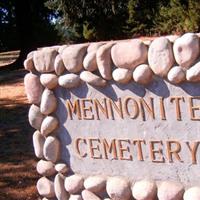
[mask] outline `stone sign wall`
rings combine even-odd
[[[200,199],[199,175],[200,167],[200,129],[199,125],[200,117],[200,65],[199,58],[200,50],[198,34],[188,33],[180,37],[176,36],[161,37],[148,42],[136,39],[117,41],[47,47],[30,53],[24,63],[25,68],[30,71],[25,77],[25,87],[28,99],[31,105],[29,112],[29,121],[31,126],[36,129],[33,135],[33,143],[35,154],[39,159],[37,166],[37,172],[42,176],[37,183],[38,193],[45,198],[62,200],[69,199],[98,200],[102,199],[127,200],[132,199],[143,200],[160,199],[192,200]]]

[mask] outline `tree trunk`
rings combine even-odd
[[[34,44],[34,37],[33,32],[34,34],[33,27],[33,19],[31,9],[31,0],[14,0],[13,3],[15,9],[16,23],[16,27],[18,35],[18,37],[20,45],[20,54],[16,61],[13,63],[9,65],[1,67],[0,70],[1,71],[14,70],[19,69],[23,67],[23,62],[25,59],[28,53],[36,48]]]

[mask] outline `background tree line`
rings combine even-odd
[[[172,34],[173,33],[196,32],[200,31],[200,0],[33,0],[0,0],[0,51],[19,49],[21,50],[21,59],[27,54],[27,52],[40,46],[44,46],[67,42],[78,42],[130,38],[134,36],[144,36]]]

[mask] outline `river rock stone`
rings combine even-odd
[[[135,199],[140,200],[152,200],[156,199],[157,191],[157,187],[155,182],[154,181],[146,180],[140,180],[142,181],[137,181],[137,182],[133,184],[132,189],[132,194]]]
[[[143,64],[147,62],[147,48],[145,44],[142,41],[138,39],[134,39],[127,41],[123,42],[119,42],[112,47],[111,54],[113,62],[117,67],[129,69],[133,69],[138,65]]]
[[[44,118],[44,115],[40,112],[40,108],[36,105],[32,104],[29,110],[28,117],[30,125],[34,128],[38,130],[40,130],[42,122]]]
[[[131,192],[129,182],[126,180],[120,177],[110,177],[109,179],[108,177],[106,188],[108,194],[111,199],[118,200],[129,200],[131,196]]]
[[[55,59],[57,55],[58,54],[56,50],[52,48],[43,48],[45,49],[35,51],[33,57],[33,59],[36,70],[42,73],[53,72],[54,70],[54,65]]]
[[[93,71],[97,70],[98,68],[96,60],[96,52],[94,51],[90,52],[85,56],[85,57],[83,61],[83,67],[87,70],[92,72]]]
[[[64,176],[60,174],[58,174],[55,176],[54,183],[54,188],[56,196],[58,200],[67,200],[69,198],[69,194],[65,191],[64,184]]]
[[[87,71],[82,71],[80,75],[81,80],[91,85],[99,87],[104,87],[106,85],[106,81],[97,75],[91,72]]]
[[[33,50],[35,51],[32,51],[27,54],[27,58],[31,58],[32,57],[33,59],[34,52],[37,50]]]
[[[82,195],[72,195],[71,193],[69,200],[83,200],[81,196]]]
[[[70,193],[71,194],[76,194],[80,192],[83,188],[84,179],[83,178],[81,175],[76,174],[65,178],[65,187],[66,191]]]
[[[106,43],[102,42],[93,42],[95,43],[90,43],[90,44],[87,49],[87,53],[89,53],[95,51],[96,52],[99,48],[101,46]]]
[[[33,135],[33,144],[34,150],[36,157],[41,158],[43,158],[43,148],[45,140],[44,136],[38,131],[35,131]]]
[[[66,45],[61,45],[58,50],[58,53],[61,54],[65,48],[69,46],[69,45],[64,44]]]
[[[80,79],[78,75],[71,73],[69,74],[63,75],[59,77],[58,81],[59,85],[65,88],[73,88],[79,86],[80,82]]]
[[[53,89],[57,86],[58,82],[58,79],[56,75],[54,74],[49,73],[45,74],[41,74],[40,79],[41,84],[45,87],[49,89]]]
[[[85,189],[86,189],[94,193],[102,192],[102,191],[106,189],[106,178],[102,176],[91,176],[89,177],[84,181],[84,185]]]
[[[69,171],[69,167],[65,164],[63,163],[59,163],[55,165],[55,170],[60,173],[65,174]]]
[[[33,59],[32,57],[29,57],[25,59],[24,64],[24,68],[29,71],[33,71],[31,72],[35,71],[35,69]]]
[[[37,164],[36,168],[38,173],[44,176],[51,176],[55,174],[56,172],[55,167],[54,169],[55,164],[54,164],[50,161],[40,160]]]
[[[199,40],[198,36],[193,33],[186,33],[181,37],[176,40],[173,47],[174,52],[174,56],[177,63],[182,67],[186,69],[190,68],[191,65],[194,64],[200,53]]]
[[[102,200],[100,198],[93,193],[88,190],[83,190],[81,194],[82,194],[82,196],[83,200]]]
[[[128,69],[121,68],[117,68],[112,72],[112,76],[113,78],[116,82],[124,84],[129,82],[132,78],[132,71]]]
[[[169,36],[165,36],[170,42],[174,43],[176,40],[177,39],[181,36],[175,35],[167,35]]]
[[[29,103],[36,104],[38,105],[40,103],[41,97],[43,90],[43,86],[41,85],[39,77],[37,75],[30,73],[28,73],[25,77],[24,79],[25,91],[26,92]]]
[[[169,81],[174,84],[178,84],[182,82],[186,79],[186,75],[182,67],[178,66],[173,66],[175,67],[172,67],[168,73],[168,77],[167,75]]]
[[[199,200],[200,198],[200,187],[193,187],[189,188],[189,189],[185,191],[183,198],[185,200]]]
[[[41,114],[42,112],[44,115],[48,115],[52,113],[56,110],[57,106],[57,100],[53,92],[54,91],[48,90],[50,89],[45,89],[42,95],[40,107]]]
[[[59,75],[63,74],[64,70],[65,72],[65,67],[62,59],[60,55],[61,54],[58,54],[55,59],[54,66],[56,74]]]
[[[48,136],[45,141],[43,149],[43,153],[46,160],[51,161],[54,163],[59,159],[60,153],[60,144],[57,138],[56,138],[52,136]]]
[[[144,40],[143,43],[147,46],[149,46],[151,44],[152,40]]]
[[[155,74],[161,76],[161,77],[165,77],[173,65],[175,61],[174,60],[172,45],[168,39],[164,37],[159,37],[161,38],[156,38],[151,44],[149,48],[148,55],[149,66]]]
[[[148,84],[152,81],[153,77],[153,73],[150,67],[146,64],[142,64],[142,65],[137,66],[133,73],[133,77],[134,81],[140,84],[144,85]]]
[[[42,135],[47,136],[52,132],[58,127],[58,122],[57,118],[56,118],[53,116],[48,116],[46,117],[45,117],[42,123],[41,127],[41,131]]]
[[[107,80],[111,80],[112,78],[112,68],[111,51],[111,47],[112,47],[114,43],[108,43],[104,45],[100,46],[96,53],[96,59],[98,68],[100,73],[103,78]]]
[[[179,183],[177,183],[169,181],[163,181],[165,182],[161,182],[158,186],[158,190],[157,195],[159,200],[181,200],[183,199],[184,187]]]
[[[188,81],[195,82],[200,81],[200,62],[197,62],[196,64],[186,71],[186,78]]]
[[[45,177],[43,177],[39,179],[37,183],[37,187],[38,193],[42,196],[44,196],[48,198],[52,198],[55,197],[54,184],[54,183]]]
[[[88,44],[76,44],[78,45],[73,45],[69,46],[63,50],[61,54],[61,59],[62,57],[63,61],[65,67],[69,72],[74,73],[80,72],[83,67],[83,60],[87,50]]]

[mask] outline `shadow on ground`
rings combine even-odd
[[[16,83],[19,82],[22,86],[23,82],[22,79],[25,73],[24,71],[23,71],[12,74],[4,74],[4,76],[1,75],[0,86],[0,199],[5,200],[34,200],[39,199],[35,187],[38,177],[35,167],[36,163],[35,155],[34,155],[32,143],[32,135],[34,131],[29,125],[27,117],[28,113],[29,106],[27,102],[23,102],[13,97],[13,99],[2,98],[1,87],[5,84],[12,85],[14,82],[14,87],[18,90]]]

